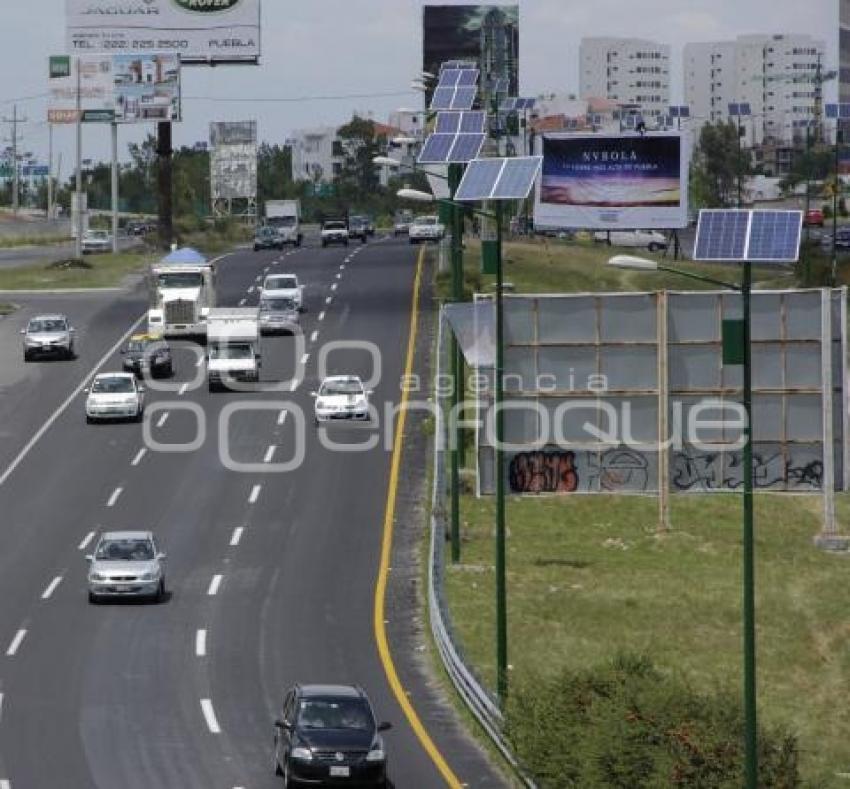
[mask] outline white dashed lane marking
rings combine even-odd
[[[215,596],[219,590],[223,577],[221,574],[215,574],[212,578],[207,592],[208,596]]]
[[[315,343],[319,335],[318,331],[314,330],[311,335],[310,340],[311,343]]]
[[[247,299],[243,298],[239,301],[239,306],[244,306],[246,302],[246,300]]]
[[[213,734],[219,734],[221,730],[215,715],[214,709],[210,699],[201,699],[200,703],[203,715],[209,730]]]
[[[94,531],[90,531],[83,539],[78,546],[78,550],[85,550],[94,537],[96,533]]]
[[[20,629],[15,635],[6,652],[6,656],[10,657],[15,655],[19,649],[23,641],[27,634],[27,629]]]
[[[196,633],[195,646],[195,653],[197,657],[204,657],[206,654],[206,649],[207,631],[204,629],[198,629]]]
[[[189,382],[184,382],[181,386],[178,392],[179,397],[180,396],[185,395],[188,390],[189,386]]]
[[[244,532],[244,527],[235,527],[229,544],[232,548],[238,546],[241,540],[242,536]]]
[[[156,427],[161,429],[165,424],[169,416],[169,412],[164,412],[158,421]]]
[[[325,303],[326,305],[330,305],[332,303],[333,299],[333,297],[332,296],[328,296],[327,298],[326,296]]]
[[[258,500],[262,487],[262,486],[258,484],[253,486],[248,499],[248,504],[254,504]]]
[[[138,466],[141,461],[144,457],[147,451],[147,448],[141,448],[138,452],[134,458],[131,463],[132,466]]]
[[[318,321],[321,322],[324,320],[326,314],[325,311],[322,311],[318,316]]]
[[[287,411],[285,410],[281,410],[278,416],[277,423],[279,425],[283,425],[285,421],[287,413]]]
[[[331,291],[336,291],[338,284],[337,283],[333,283],[331,286]]]
[[[107,507],[110,508],[114,507],[118,499],[123,491],[123,487],[117,487],[112,493],[106,504]]]
[[[301,362],[302,365],[306,365],[309,359],[310,355],[309,353],[305,353],[302,357]]]
[[[276,446],[271,444],[268,448],[264,457],[264,463],[270,463],[272,460],[276,450]]]
[[[50,598],[56,589],[62,581],[62,576],[56,576],[50,583],[42,594],[41,597],[42,600],[46,600]]]

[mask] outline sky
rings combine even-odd
[[[257,119],[260,139],[282,144],[293,129],[346,122],[354,112],[384,121],[395,108],[420,106],[421,95],[410,90],[410,82],[421,69],[421,0],[262,0],[262,54],[260,66],[194,67],[183,69],[183,122],[174,127],[175,146],[207,139],[209,121]],[[837,65],[838,0],[568,0],[520,0],[520,92],[524,95],[577,92],[578,82],[578,48],[582,36],[607,35],[649,38],[672,46],[671,83],[673,104],[682,100],[681,53],[685,42],[729,39],[748,33],[808,33],[827,42],[827,68]],[[0,0],[0,117],[11,117],[14,102],[29,121],[20,127],[24,149],[47,161],[46,99],[48,55],[64,54],[64,0]],[[84,157],[96,160],[109,158],[109,127],[85,126]],[[56,127],[53,151],[63,157],[61,178],[69,176],[74,146],[73,127]],[[126,161],[127,143],[141,140],[153,125],[120,128],[119,156]],[[835,82],[825,87],[826,100],[835,100]],[[9,124],[2,124],[0,139],[8,144]]]

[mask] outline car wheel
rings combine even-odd
[[[137,412],[136,417],[135,415],[134,420],[136,423],[140,423],[143,421],[144,415],[144,408],[140,407]]]
[[[654,242],[652,242],[648,244],[648,251],[652,252],[656,252],[660,249],[660,245]]]
[[[321,243],[321,245],[324,249],[327,245],[327,242],[323,240]]]
[[[85,418],[86,419],[86,423],[90,425],[95,423],[95,419],[87,414]]]
[[[154,598],[155,603],[161,603],[164,601],[166,594],[165,582],[163,578],[161,580]]]
[[[97,596],[89,590],[88,595],[88,599],[89,603],[93,605],[98,604],[99,600]]]
[[[28,362],[32,361],[33,357],[31,353],[26,351],[24,351],[23,356],[24,362]]]
[[[260,251],[259,250],[259,246],[255,244],[253,248],[254,252]]]

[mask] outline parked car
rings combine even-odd
[[[260,331],[263,335],[283,333],[295,333],[300,325],[300,313],[296,302],[291,297],[280,297],[269,296],[261,298],[259,308],[259,321]]]
[[[123,368],[139,376],[150,374],[154,377],[161,376],[170,377],[173,373],[173,361],[170,347],[164,339],[158,335],[144,334],[138,334],[132,336],[125,347],[121,351],[123,358]]]
[[[408,232],[410,244],[416,244],[421,242],[434,241],[439,241],[445,236],[445,229],[444,225],[440,223],[437,216],[433,215],[417,216],[411,224]]]
[[[360,378],[353,375],[340,375],[324,378],[318,391],[311,394],[315,399],[315,423],[336,420],[369,420],[369,407],[368,398],[371,392],[366,391]]]
[[[153,534],[149,531],[116,531],[103,533],[96,544],[93,554],[86,557],[89,564],[87,577],[89,602],[94,603],[107,598],[148,598],[160,602],[166,594],[165,577],[165,554],[159,550]]]
[[[356,686],[334,685],[297,685],[286,693],[279,716],[274,722],[274,772],[284,777],[283,786],[306,785],[353,785],[385,788],[387,784],[386,764],[387,756],[381,732],[392,728],[388,722],[377,723],[372,707],[364,691]]]
[[[81,246],[83,254],[103,252],[110,252],[112,248],[112,237],[108,232],[100,230],[89,230],[84,233],[82,240]]]
[[[330,244],[342,244],[347,246],[349,242],[349,234],[348,227],[345,221],[341,220],[330,220],[324,222],[321,229],[321,243],[322,247],[326,247]]]
[[[607,242],[610,234],[610,242],[611,246],[643,248],[651,252],[667,249],[668,243],[666,237],[660,232],[649,230],[614,230],[610,231],[596,231],[593,237],[595,242]]]
[[[850,249],[850,227],[839,227],[836,229],[835,242],[835,246],[837,250],[845,250]],[[832,249],[833,237],[831,232],[826,232],[821,235],[821,245],[825,248]]]
[[[26,363],[39,356],[58,356],[69,359],[75,357],[75,330],[70,324],[66,316],[60,314],[35,316],[29,320],[26,328],[20,330],[23,337],[23,358]]]
[[[122,372],[120,373],[104,373],[96,375],[90,387],[86,388],[85,414],[87,423],[103,420],[130,419],[138,422],[142,421],[144,410],[144,387],[137,382],[134,374]]]
[[[804,213],[803,224],[806,226],[812,226],[823,227],[825,220],[823,211],[820,209],[814,208],[816,209],[810,209]]]
[[[284,242],[275,228],[270,226],[261,226],[256,229],[254,237],[253,246],[254,252],[267,249],[273,249],[282,250],[284,246]]]

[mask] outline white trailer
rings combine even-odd
[[[261,365],[259,319],[259,307],[222,307],[210,309],[207,319],[207,372],[208,384],[211,391],[231,381],[258,382]]]

